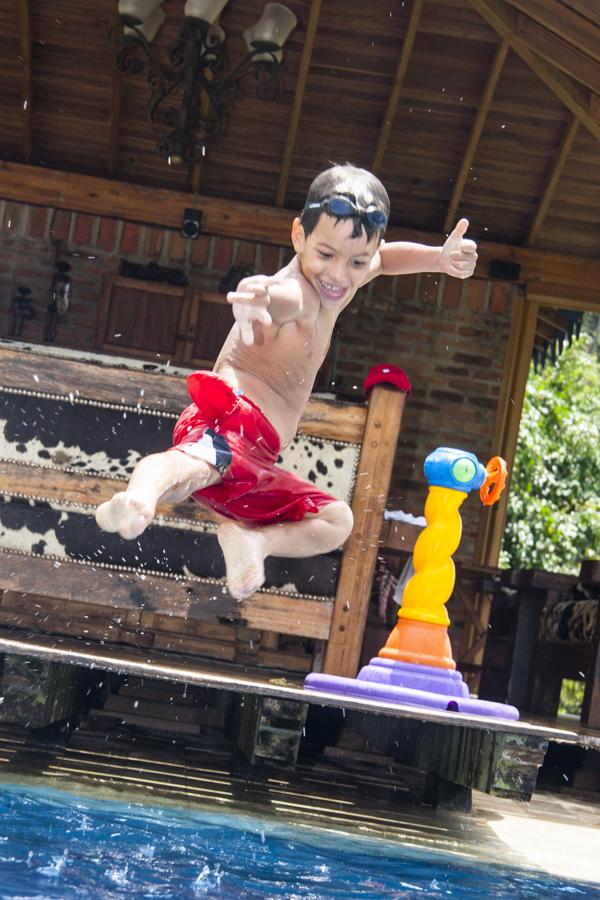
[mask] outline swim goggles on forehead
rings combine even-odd
[[[345,217],[358,216],[362,218],[366,218],[370,224],[377,228],[385,227],[387,224],[387,214],[373,204],[364,209],[359,207],[347,197],[339,195],[335,195],[316,202],[309,203],[305,206],[305,210],[317,209],[322,210],[336,217]]]

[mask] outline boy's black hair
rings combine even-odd
[[[332,215],[320,209],[305,209],[309,203],[318,203],[337,195],[348,197],[352,201],[360,208],[366,210],[370,205],[382,210],[389,219],[390,203],[386,189],[377,177],[367,170],[348,164],[336,165],[321,172],[313,181],[309,188],[304,209],[299,218],[306,237],[312,232],[323,214]],[[354,225],[352,237],[359,237],[363,229],[369,242],[375,235],[379,243],[385,231],[385,227],[374,226],[364,215],[357,214],[356,216],[333,216],[337,220],[351,218]]]

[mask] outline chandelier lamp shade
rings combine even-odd
[[[216,21],[229,0],[187,0],[184,6],[181,33],[175,45],[168,49],[166,63],[162,60],[153,43],[165,21],[162,0],[118,0],[118,24],[112,32],[117,68],[124,75],[146,74],[151,93],[148,108],[148,119],[157,140],[157,151],[171,164],[193,165],[206,155],[206,145],[221,136],[231,104],[238,98],[242,81],[251,75],[255,76],[257,97],[271,101],[279,97],[284,44],[297,23],[295,14],[281,3],[267,3],[260,20],[243,32],[247,51],[235,67],[226,73],[225,32]]]

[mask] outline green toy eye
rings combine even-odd
[[[461,458],[454,463],[452,469],[452,473],[455,480],[460,483],[468,483],[474,479],[476,472],[476,468],[473,462],[467,458]]]

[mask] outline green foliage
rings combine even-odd
[[[583,698],[585,689],[585,682],[566,679],[562,680],[558,712],[559,715],[567,714],[580,716],[582,711]]]
[[[501,566],[520,568],[538,567],[546,570],[576,574],[582,558],[600,558],[600,369],[597,322],[593,318],[587,322],[580,339],[564,350],[555,365],[548,364],[540,373],[531,372],[527,386],[509,495],[507,521],[500,561]]]

